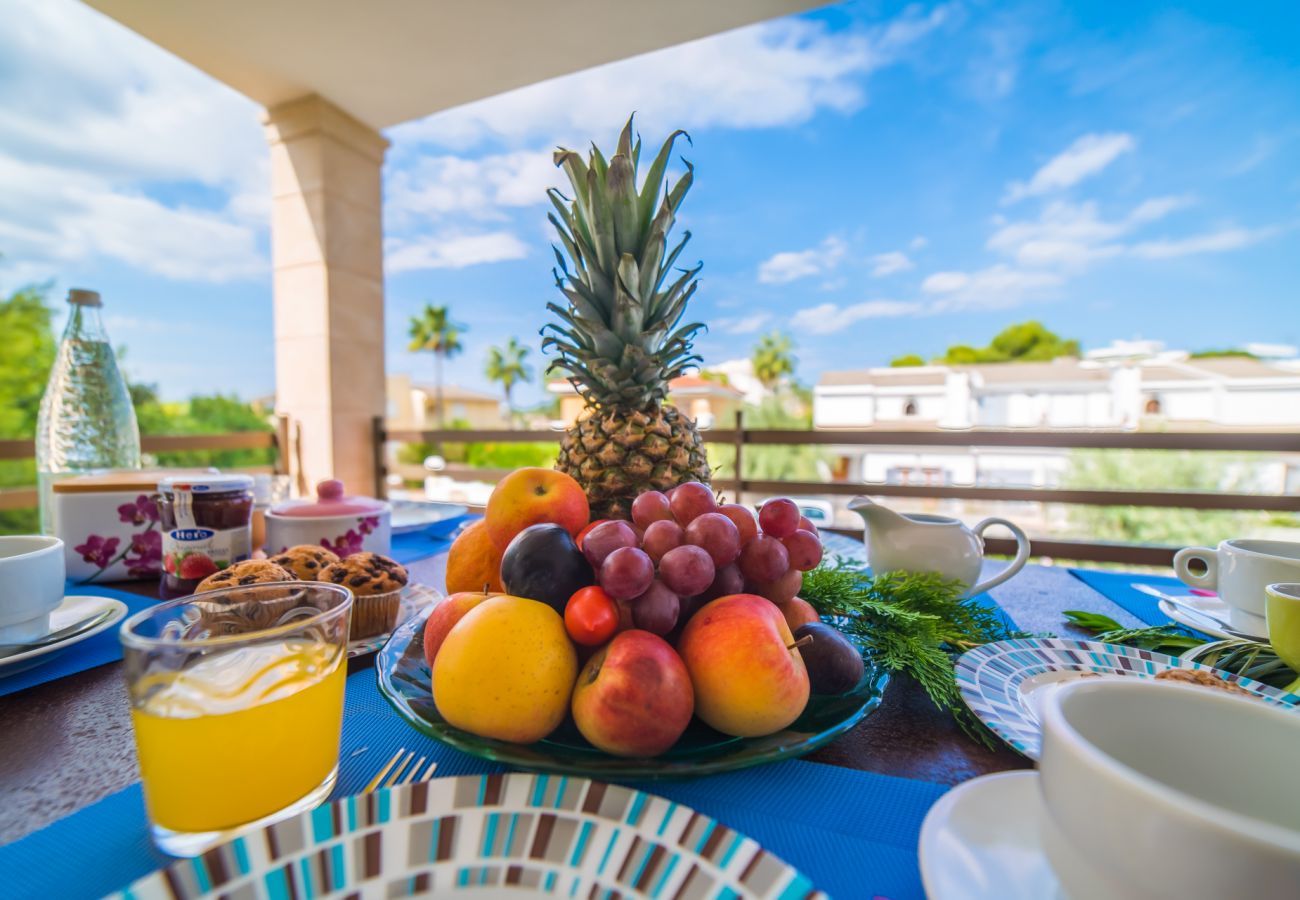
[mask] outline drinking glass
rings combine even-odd
[[[155,844],[174,856],[194,856],[247,831],[314,807],[329,794],[336,779],[352,595],[345,587],[326,583],[278,582],[233,587],[158,604],[131,617],[121,628],[126,677],[145,798]]]
[[[1294,671],[1300,672],[1300,583],[1278,583],[1269,585],[1265,588],[1267,632],[1270,643],[1279,658]],[[1285,688],[1288,693],[1300,694],[1300,677]]]

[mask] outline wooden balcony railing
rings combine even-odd
[[[258,449],[270,449],[276,452],[273,466],[244,468],[238,471],[271,471],[279,473],[285,471],[286,454],[283,448],[287,443],[287,429],[282,421],[278,431],[257,431],[194,435],[159,435],[141,436],[141,448],[144,453],[169,453],[191,451],[220,451]],[[32,508],[38,504],[38,488],[26,486],[0,489],[0,510]],[[17,440],[0,440],[0,460],[32,459],[35,455],[34,441],[29,439]]]
[[[898,431],[868,430],[748,430],[738,418],[738,428],[703,431],[706,443],[732,445],[735,453],[735,471],[742,472],[746,447],[788,445],[899,448],[980,448],[1159,450],[1257,452],[1300,455],[1300,433],[1258,432],[1135,432],[1083,430],[1030,431],[1026,430]],[[713,487],[737,494],[901,497],[985,501],[1025,501],[1038,503],[1300,513],[1300,495],[1157,490],[1047,488],[933,484],[897,484],[839,481],[824,482],[714,478]],[[1033,555],[1076,560],[1147,565],[1169,565],[1176,547],[1043,538],[1031,538]],[[375,421],[376,492],[385,491],[386,473],[382,447],[389,442],[455,443],[559,441],[559,432],[533,431],[387,430],[382,421]],[[457,480],[496,481],[502,472],[455,466],[441,473]],[[988,538],[989,552],[1005,555],[1015,552],[1013,540]]]

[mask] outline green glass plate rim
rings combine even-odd
[[[862,694],[862,702],[843,718],[813,734],[796,733],[790,742],[759,749],[748,743],[730,745],[724,753],[696,758],[627,759],[608,755],[592,755],[586,764],[561,759],[544,744],[516,745],[474,735],[443,722],[430,721],[411,706],[393,678],[397,666],[417,634],[421,635],[427,612],[397,627],[376,656],[375,671],[380,693],[401,718],[415,730],[447,746],[472,756],[526,771],[609,779],[674,780],[740,770],[763,764],[801,757],[818,749],[851,730],[880,706],[890,673],[866,657],[866,672],[856,691]],[[768,738],[738,739],[744,741],[764,741]]]

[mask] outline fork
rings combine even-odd
[[[391,759],[385,764],[360,793],[371,793],[381,787],[389,787],[411,783],[415,781],[429,781],[438,766],[436,760],[429,763],[422,775],[418,774],[426,761],[426,757],[422,756],[411,765],[415,751],[408,751],[403,747],[398,749]]]

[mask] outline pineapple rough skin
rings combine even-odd
[[[687,481],[709,482],[710,471],[702,440],[693,421],[673,406],[665,405],[622,415],[616,410],[593,409],[564,434],[555,468],[577,480],[586,490],[593,520],[604,518],[631,519],[631,502],[640,493],[650,490],[665,491]]]

